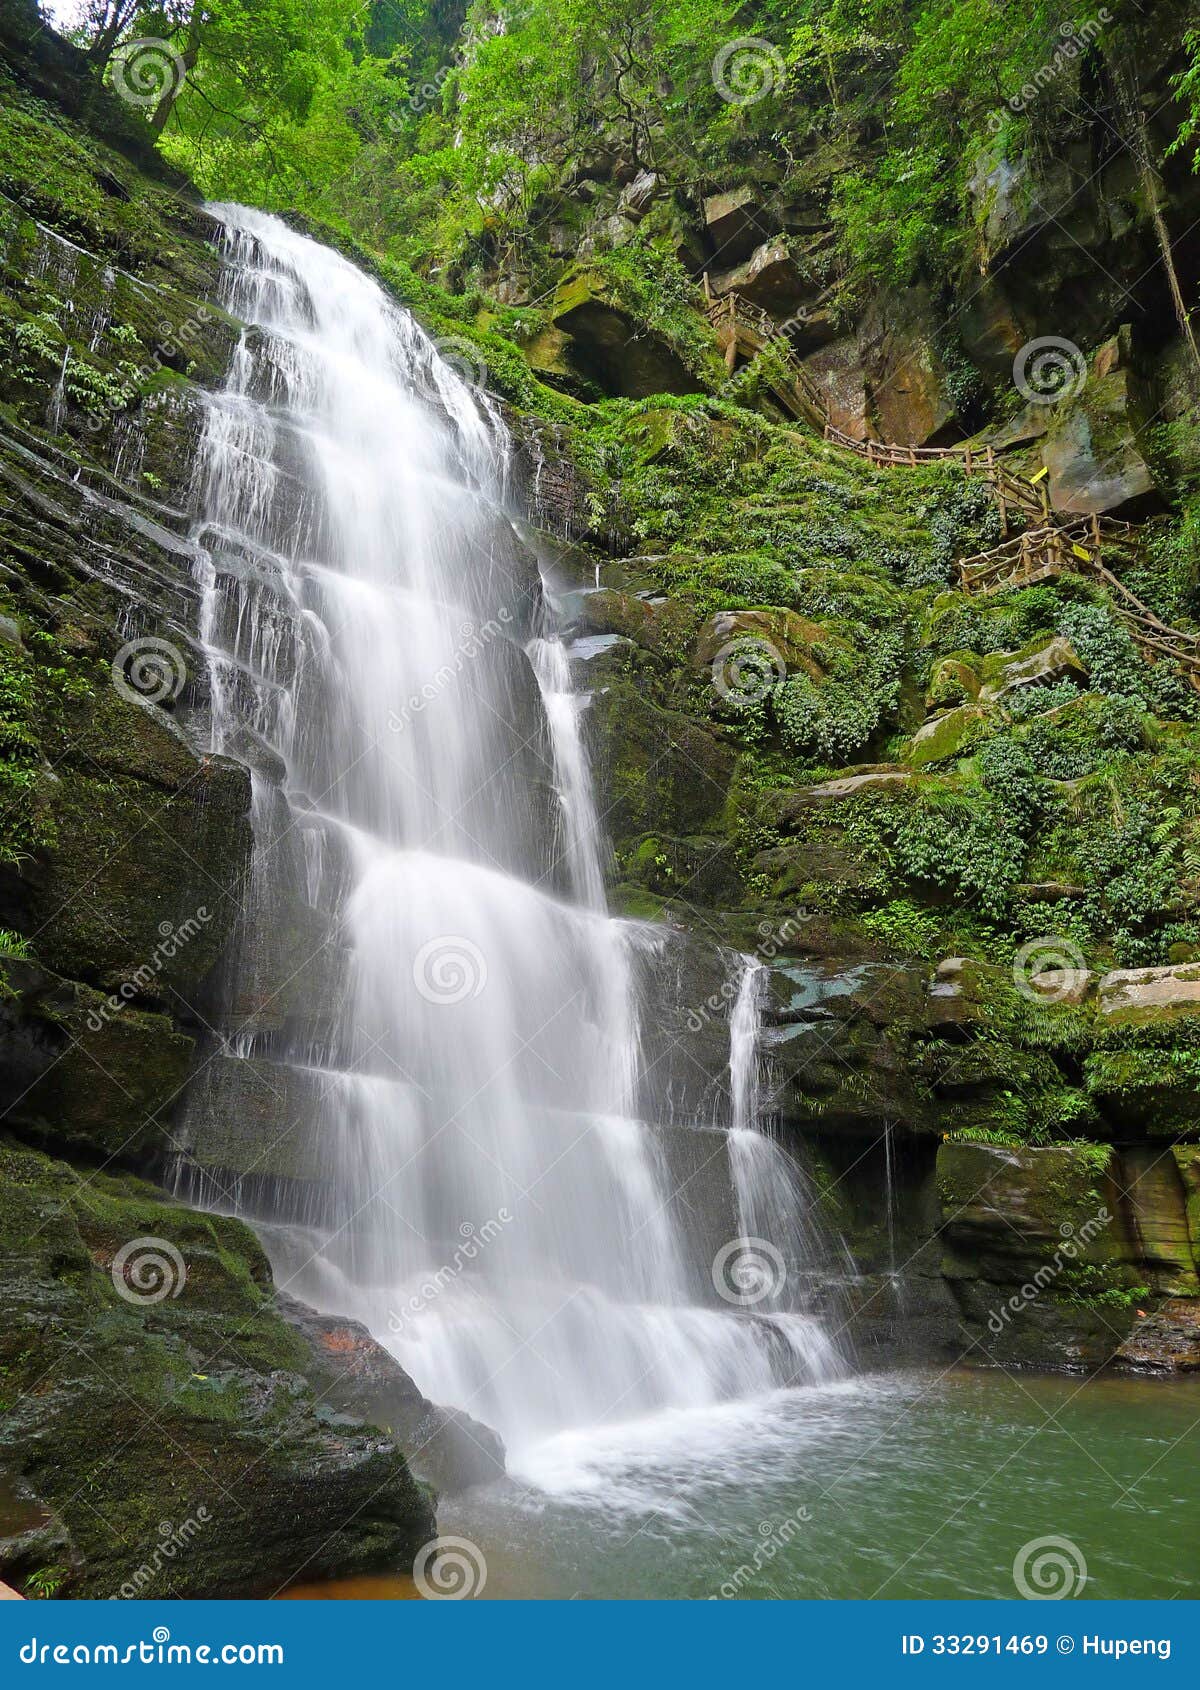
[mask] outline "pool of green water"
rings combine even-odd
[[[1200,1597],[1200,1380],[1080,1379],[956,1371],[878,1376],[563,1438],[511,1455],[511,1479],[442,1504],[439,1530],[476,1544],[487,1570],[482,1598],[1003,1598],[1064,1588],[1092,1599]]]

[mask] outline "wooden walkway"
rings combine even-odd
[[[1094,516],[1069,523],[1060,523],[1028,531],[1002,545],[958,561],[960,584],[964,591],[985,594],[1026,586],[1066,573],[1092,574],[1105,586],[1136,644],[1150,662],[1167,656],[1179,664],[1194,689],[1200,692],[1200,634],[1165,625],[1103,562],[1103,540],[1127,540],[1138,532],[1132,524]]]
[[[1200,693],[1200,635],[1167,626],[1103,562],[1104,540],[1127,539],[1138,531],[1132,524],[1096,517],[1058,517],[1051,509],[1044,470],[1032,479],[1018,475],[1001,462],[993,447],[966,442],[945,447],[909,446],[850,436],[830,420],[828,398],[769,315],[735,292],[714,299],[704,276],[706,314],[724,341],[726,365],[732,377],[742,356],[750,364],[769,350],[776,355],[781,376],[770,383],[772,393],[792,415],[810,421],[827,441],[882,467],[913,467],[933,461],[957,460],[966,474],[984,479],[1000,512],[1003,540],[995,548],[957,561],[960,586],[965,592],[986,594],[1028,585],[1068,572],[1092,574],[1104,584],[1139,649],[1151,661],[1167,656],[1179,664],[1192,686]],[[1035,525],[1010,538],[1014,517]]]
[[[706,314],[722,340],[727,372],[733,378],[741,356],[748,367],[764,354],[770,352],[778,363],[780,377],[769,382],[772,394],[789,414],[822,430],[828,426],[828,401],[821,388],[795,352],[786,334],[780,332],[774,320],[765,312],[734,292],[717,299],[708,294],[708,283],[706,275]]]
[[[745,358],[747,368],[765,353],[773,353],[783,377],[770,383],[772,394],[793,415],[812,422],[827,441],[854,452],[874,465],[910,467],[933,461],[958,461],[966,473],[987,479],[1000,511],[1003,535],[1008,535],[1011,517],[1017,513],[1042,523],[1053,520],[1044,478],[1036,482],[1017,475],[1000,461],[994,449],[965,443],[944,447],[904,446],[851,436],[835,426],[830,419],[828,396],[798,356],[789,339],[767,313],[734,291],[716,299],[706,290],[705,313],[723,341],[727,369],[733,376],[740,358]]]

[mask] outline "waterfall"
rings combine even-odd
[[[701,1406],[816,1378],[836,1363],[818,1327],[779,1291],[765,1308],[723,1294],[713,1264],[734,1238],[742,1138],[754,1137],[756,1180],[792,1178],[771,1140],[749,1132],[753,1029],[733,1028],[739,1131],[671,1118],[667,1085],[641,1059],[643,1019],[659,1009],[648,973],[662,942],[647,926],[611,919],[604,909],[603,854],[567,653],[548,625],[538,566],[506,511],[509,442],[493,405],[443,362],[423,332],[364,272],[273,218],[230,206],[214,208],[224,227],[226,309],[245,326],[223,390],[210,397],[194,482],[212,749],[251,767],[255,856],[208,1041],[190,1091],[176,1188],[193,1199],[244,1214],[259,1227],[281,1287],[324,1310],[364,1320],[428,1395],[495,1425],[514,1448],[559,1431]],[[752,1205],[746,1221],[794,1232],[804,1218],[779,1198],[770,1217]]]
[[[739,960],[740,973],[730,1021],[730,1076],[732,1127],[734,1131],[750,1130],[757,1125],[760,1109],[759,1053],[763,998],[767,971],[754,957],[742,956]]]
[[[752,956],[738,958],[739,977],[730,1020],[730,1072],[732,1124],[729,1135],[729,1161],[741,1247],[733,1268],[763,1309],[786,1308],[804,1286],[828,1266],[830,1251],[816,1218],[816,1204],[810,1183],[796,1163],[778,1147],[762,1120],[762,1089],[760,1069],[761,1033],[768,970]]]
[[[562,809],[566,851],[575,897],[586,907],[603,911],[605,902],[599,826],[596,817],[579,719],[586,701],[572,687],[569,661],[561,639],[534,639],[529,649],[540,690],[553,750],[557,788]]]

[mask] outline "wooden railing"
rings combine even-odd
[[[952,460],[961,464],[965,474],[985,479],[998,506],[1004,540],[992,549],[957,561],[962,590],[985,594],[1030,584],[1066,572],[1088,572],[1103,581],[1137,644],[1149,658],[1168,656],[1180,664],[1194,688],[1200,693],[1200,635],[1167,626],[1106,567],[1103,560],[1103,540],[1127,538],[1136,531],[1132,524],[1096,517],[1059,519],[1051,509],[1044,469],[1034,479],[1018,475],[1000,461],[993,446],[966,442],[945,446],[904,445],[854,437],[832,424],[828,397],[796,353],[788,337],[767,313],[734,291],[715,299],[704,275],[705,312],[716,329],[726,332],[725,361],[732,376],[740,353],[752,362],[770,348],[777,354],[787,381],[772,383],[772,392],[793,414],[805,416],[820,429],[826,441],[857,454],[872,465],[913,468],[923,463]],[[1017,513],[1038,525],[1009,538],[1010,517]]]
[[[964,591],[986,594],[1024,586],[1064,573],[1090,573],[1103,582],[1136,643],[1150,659],[1165,656],[1178,662],[1194,689],[1200,692],[1200,634],[1168,626],[1103,563],[1103,540],[1127,539],[1137,531],[1132,524],[1094,517],[1029,531],[988,551],[958,561],[959,580]]]
[[[1001,462],[992,445],[981,446],[968,442],[942,447],[902,445],[851,436],[827,421],[823,432],[825,440],[855,452],[870,463],[896,467],[913,467],[926,462],[953,461],[960,463],[965,473],[982,477],[990,484],[1000,511],[1003,531],[1007,536],[1010,515],[1014,509],[1043,521],[1052,520],[1044,475],[1036,481],[1017,475]]]
[[[772,352],[779,362],[785,379],[770,383],[772,393],[792,415],[802,417],[821,430],[828,424],[828,403],[826,395],[798,356],[787,335],[766,312],[734,291],[716,299],[710,294],[707,275],[704,279],[706,297],[705,312],[715,329],[726,334],[725,351],[726,368],[732,378],[740,353],[751,364],[764,353]]]

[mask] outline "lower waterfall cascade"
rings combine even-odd
[[[586,711],[533,554],[514,527],[510,440],[500,416],[368,274],[265,213],[213,206],[223,232],[226,309],[244,326],[223,390],[210,395],[194,476],[212,750],[251,766],[256,854],[220,986],[213,1032],[189,1094],[175,1188],[197,1202],[245,1215],[259,1228],[281,1288],[324,1311],[363,1320],[429,1397],[495,1426],[513,1452],[551,1437],[836,1378],[845,1368],[836,1344],[797,1294],[814,1233],[804,1179],[760,1123],[756,1049],[766,971],[731,954],[730,1062],[721,1106],[700,1120],[644,1057],[643,1033],[672,980],[669,934],[605,913],[603,841],[588,770]]]

